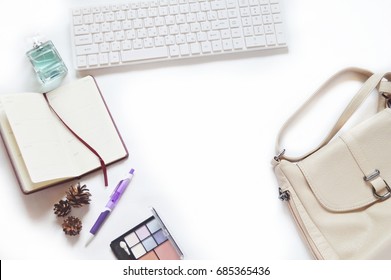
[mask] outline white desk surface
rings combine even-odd
[[[108,243],[149,216],[149,205],[156,208],[184,253],[186,259],[261,259],[280,260],[312,258],[296,229],[286,205],[278,199],[277,184],[270,163],[274,153],[274,143],[278,130],[288,117],[321,83],[338,70],[350,66],[357,66],[376,71],[391,71],[391,1],[380,0],[368,1],[346,0],[313,1],[301,0],[282,1],[289,50],[284,53],[264,56],[261,52],[151,64],[86,72],[76,72],[72,66],[70,43],[70,9],[77,6],[108,1],[52,0],[20,1],[7,1],[0,13],[0,26],[2,26],[0,94],[34,91],[38,88],[33,71],[25,55],[26,47],[25,38],[38,31],[53,41],[70,70],[65,83],[88,74],[95,76],[130,153],[129,159],[108,168],[110,186],[105,190],[101,173],[97,172],[80,180],[91,189],[92,201],[90,206],[73,213],[83,221],[83,229],[79,237],[68,237],[63,234],[60,220],[52,212],[53,204],[63,197],[68,185],[57,186],[28,196],[21,193],[2,143],[0,147],[0,259],[114,259]],[[131,167],[136,169],[134,180],[122,199],[89,247],[84,247],[90,228],[105,204],[115,185]],[[289,143],[294,147],[306,141],[313,144],[326,132],[324,122],[337,117],[337,107],[343,107],[350,96],[335,97],[324,104],[310,123],[316,125]]]

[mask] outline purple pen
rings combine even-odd
[[[106,219],[115,207],[120,199],[122,195],[130,183],[133,177],[134,173],[134,169],[129,170],[129,174],[128,178],[121,180],[116,187],[110,197],[110,199],[106,205],[104,211],[100,213],[99,217],[98,218],[90,230],[90,232],[92,235],[87,242],[85,246],[87,246],[92,240]]]

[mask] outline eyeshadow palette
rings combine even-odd
[[[152,208],[153,215],[146,220],[139,224],[111,242],[110,247],[118,259],[125,260],[178,260],[183,258],[183,254],[175,242],[155,210]]]

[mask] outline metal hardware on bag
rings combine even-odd
[[[383,180],[386,185],[386,187],[387,193],[386,193],[383,195],[379,195],[376,191],[374,187],[372,187],[372,191],[374,196],[378,199],[382,201],[386,200],[391,197],[391,189],[385,180]]]
[[[363,177],[364,180],[366,181],[370,181],[376,178],[380,175],[380,171],[376,169],[375,169],[373,173],[370,174]]]
[[[378,199],[382,201],[383,201],[391,197],[391,189],[385,180],[383,179],[384,184],[385,182],[387,192],[383,195],[379,195],[376,191],[376,190],[373,186],[372,189],[373,195]],[[375,169],[372,173],[368,175],[363,178],[366,181],[371,181],[376,178],[380,175],[380,171],[377,169]]]
[[[286,150],[284,148],[281,152],[274,157],[274,160],[278,162],[280,161],[282,156],[284,155]]]
[[[388,108],[391,108],[391,101],[390,96],[389,96],[383,92],[381,94],[386,100],[386,104]]]
[[[286,201],[290,200],[290,194],[288,190],[284,191],[283,192],[281,188],[279,188],[279,199],[283,201]]]

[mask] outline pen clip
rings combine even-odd
[[[106,206],[107,207],[111,209],[116,205],[123,193],[126,188],[126,187],[130,181],[129,179],[122,179],[118,184],[111,195],[109,201]]]
[[[111,197],[116,193],[117,193],[119,188],[123,182],[125,180],[121,180],[117,185],[114,190],[111,196]]]
[[[112,195],[110,199],[113,203],[116,203],[121,195],[121,193],[116,191],[112,194]]]

